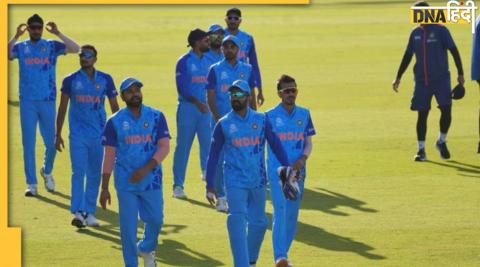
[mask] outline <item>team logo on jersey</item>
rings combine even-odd
[[[229,132],[232,133],[234,133],[238,131],[238,129],[235,124],[230,124]]]
[[[303,121],[301,120],[297,120],[297,123],[300,127],[303,123]]]
[[[148,122],[144,122],[143,126],[145,127],[143,128],[148,128],[149,127],[149,123]]]
[[[241,45],[243,47],[245,44],[245,42],[241,41],[240,43],[240,47]]]
[[[98,90],[101,88],[100,84],[96,83],[95,85],[95,89]]]
[[[239,75],[241,79],[244,79],[245,77],[245,73],[241,72],[240,71]]]
[[[29,54],[30,53],[30,49],[27,45],[26,47],[25,45],[24,54]]]
[[[83,86],[81,82],[82,81],[77,81],[74,87],[76,90],[81,90]]]
[[[275,121],[277,127],[281,127],[285,125],[284,124],[283,120],[279,117],[277,117]]]
[[[219,79],[228,79],[228,75],[227,72],[223,71],[222,73],[221,71],[221,78]]]
[[[197,66],[194,64],[192,64],[191,67],[191,71],[194,72],[198,70]]]
[[[252,129],[256,130],[257,128],[258,130],[258,126],[255,122],[252,126]]]
[[[42,47],[41,50],[42,53],[45,53],[47,51],[46,47]]]
[[[129,128],[129,122],[128,121],[124,121],[123,124],[123,130],[128,130]]]

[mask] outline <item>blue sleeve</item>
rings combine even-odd
[[[208,82],[206,88],[208,90],[214,90],[216,86],[216,78],[215,71],[213,67],[214,66],[211,66],[208,73],[207,78]]]
[[[164,115],[162,114],[164,113],[160,113],[160,117],[157,126],[157,132],[158,140],[163,138],[167,138],[171,139],[171,138],[166,120]]]
[[[68,95],[71,95],[71,87],[72,81],[71,83],[72,78],[71,74],[70,76],[65,77],[62,83],[61,92]]]
[[[187,61],[187,57],[183,56],[177,63],[176,68],[176,81],[177,91],[183,98],[188,99],[192,96],[191,95],[188,89],[188,72]]]
[[[248,54],[249,62],[252,66],[252,73],[255,79],[255,86],[258,88],[262,88],[261,74],[260,73],[258,62],[255,45],[253,37],[251,37],[251,46],[250,50]]]
[[[53,50],[56,56],[63,55],[67,54],[66,53],[66,47],[64,43],[57,41],[54,40],[53,43]]]
[[[305,130],[306,134],[306,136],[312,136],[316,134],[315,128],[314,128],[312,120],[310,114],[308,114],[308,120],[307,125]]]
[[[112,98],[117,96],[118,95],[113,79],[110,75],[107,75],[106,80],[107,81],[106,86],[106,94],[108,98]]]
[[[452,37],[449,31],[445,26],[442,32],[443,33],[442,36],[443,44],[445,49],[452,49],[456,47],[456,46]]]
[[[410,35],[406,50],[409,54],[414,54],[415,50],[414,49],[414,33],[413,31]]]
[[[214,184],[215,174],[219,158],[219,156],[225,142],[225,138],[224,136],[222,127],[219,121],[215,126],[212,138],[212,141],[210,145],[210,149],[209,156],[207,161],[206,180],[207,184],[206,188],[214,188]]]
[[[273,130],[270,122],[268,118],[266,118],[265,126],[265,130],[266,138],[270,147],[275,155],[282,166],[287,166],[289,165],[288,158],[280,140]]]
[[[117,147],[117,136],[115,128],[113,124],[112,119],[109,119],[107,122],[102,135],[102,145],[104,146],[108,146]]]
[[[471,79],[474,80],[480,80],[480,20],[478,21],[477,22],[475,35],[474,33],[473,38],[473,45],[471,63]]]
[[[21,43],[17,43],[13,46],[11,54],[9,59],[12,60],[18,58],[19,50],[19,44]]]
[[[251,89],[251,91],[253,91],[256,85],[256,79],[254,71],[253,73],[253,68],[251,68],[251,71],[250,76],[248,82],[249,85]]]

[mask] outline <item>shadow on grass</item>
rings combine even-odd
[[[8,100],[8,105],[10,105],[14,107],[19,107],[19,101],[16,101]]]
[[[318,210],[328,214],[336,215],[341,216],[349,216],[349,214],[334,209],[342,207],[348,207],[360,211],[374,213],[379,211],[371,208],[363,207],[368,204],[358,199],[352,198],[342,194],[325,189],[317,188],[318,191],[305,188],[304,195],[301,206],[301,209],[312,210]]]
[[[165,238],[170,235],[179,233],[188,226],[184,225],[172,224],[163,224],[161,233],[159,237],[160,243],[156,251],[156,255],[158,262],[175,266],[189,266],[193,267],[202,266],[223,266],[223,263],[204,254],[195,251],[189,248],[185,245],[177,241]],[[99,227],[89,227],[77,230],[78,233],[105,240],[116,244],[115,248],[121,250],[121,242],[119,230],[118,213],[114,211],[97,208],[96,216],[103,224]],[[66,210],[70,211],[70,206],[66,204],[39,194],[37,197],[39,200]],[[70,196],[64,194],[60,192],[53,192],[52,195],[62,198],[70,202]],[[142,234],[141,230],[143,225],[140,221],[138,234]]]
[[[464,163],[453,160],[446,161],[442,162],[427,160],[425,162],[445,167],[456,169],[459,173],[459,175],[463,176],[468,177],[480,178],[480,166],[469,164]]]

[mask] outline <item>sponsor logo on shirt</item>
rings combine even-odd
[[[28,65],[35,65],[46,64],[50,64],[50,62],[49,58],[45,57],[46,58],[34,57],[32,58],[26,58],[25,60],[25,64]]]
[[[259,145],[260,143],[260,137],[258,136],[254,137],[248,137],[234,138],[232,141],[233,146],[238,147],[243,147]]]
[[[230,124],[229,132],[232,133],[234,133],[238,131],[238,129],[235,124]]]
[[[208,81],[206,76],[192,76],[192,83],[207,83]]]
[[[148,128],[149,127],[149,123],[148,122],[144,122],[143,126],[145,127],[143,128]]]
[[[284,126],[284,124],[283,120],[279,117],[277,117],[275,121],[276,125],[276,127],[280,127]]]
[[[122,125],[123,126],[123,130],[128,130],[129,129],[129,125],[128,121],[124,121]]]
[[[220,77],[221,75],[220,79],[228,79],[228,76],[227,72],[223,71],[222,70]]]
[[[125,143],[128,144],[136,144],[152,142],[152,138],[150,134],[145,134],[147,135],[131,135],[125,136]]]
[[[100,103],[101,101],[101,100],[99,96],[83,95],[76,95],[75,100],[79,103]]]
[[[191,67],[191,71],[194,72],[198,70],[197,66],[194,64],[192,64]]]
[[[298,141],[300,140],[304,140],[304,133],[302,132],[280,132],[282,133],[278,133],[278,136],[281,141],[289,140],[288,141],[294,140]]]

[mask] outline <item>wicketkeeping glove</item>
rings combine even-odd
[[[282,189],[283,192],[285,196],[288,200],[295,200],[297,199],[299,194],[300,194],[300,189],[298,183],[298,179],[299,175],[296,173],[298,172],[292,169],[294,168],[282,166],[277,169],[277,172],[280,178],[280,182]]]

